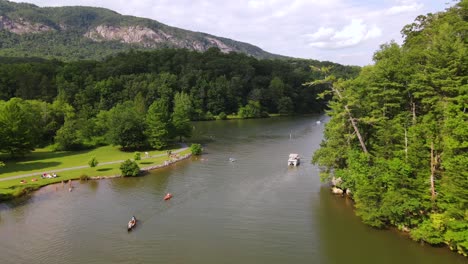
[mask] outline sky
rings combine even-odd
[[[418,15],[442,11],[454,4],[453,0],[291,0],[100,0],[24,0],[15,2],[28,2],[40,6],[76,6],[74,5],[101,7],[111,9],[121,14],[154,19],[167,25],[233,39],[255,45],[269,52],[282,55],[301,58],[331,61],[347,65],[368,65],[373,63],[372,56],[380,45],[394,40],[398,43],[402,43],[401,29],[407,24],[412,23]]]

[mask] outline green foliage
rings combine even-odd
[[[260,102],[250,100],[246,106],[240,108],[238,114],[239,117],[244,119],[251,118],[257,118],[262,117],[262,111],[261,107]]]
[[[139,152],[135,152],[134,155],[134,160],[136,161],[141,160],[141,153]]]
[[[90,179],[90,177],[86,174],[81,174],[79,177],[80,181],[86,181]]]
[[[23,156],[33,150],[38,142],[38,135],[40,135],[40,129],[38,120],[40,120],[40,114],[34,109],[30,103],[19,98],[14,98],[6,102],[0,101],[0,152],[9,153],[11,157]]]
[[[203,150],[201,144],[197,144],[193,143],[195,144],[191,144],[190,148],[192,155],[201,155]]]
[[[98,161],[96,157],[92,157],[88,162],[88,165],[92,168],[97,166],[99,162]]]
[[[80,132],[81,131],[77,121],[75,120],[66,120],[64,124],[57,132],[56,137],[55,135],[56,150],[78,150],[84,148],[84,144],[83,139]]]
[[[37,99],[52,102],[55,98],[64,108],[55,103],[47,107],[49,112],[52,108],[54,113],[50,116],[58,127],[52,126],[49,132],[53,134],[63,125],[63,113],[72,109],[78,119],[88,120],[94,117],[102,110],[106,111],[125,101],[134,101],[136,112],[143,116],[155,100],[165,99],[168,103],[169,111],[173,112],[173,99],[176,93],[186,93],[191,101],[190,120],[201,120],[212,117],[204,114],[208,112],[214,115],[221,113],[237,113],[240,106],[247,104],[249,99],[259,101],[265,111],[303,113],[322,112],[325,107],[324,100],[317,100],[316,96],[321,90],[305,87],[301,84],[317,74],[307,71],[309,64],[320,65],[328,63],[306,60],[262,61],[240,54],[204,53],[190,52],[186,50],[175,50],[166,49],[150,52],[131,52],[110,57],[102,61],[80,61],[65,63],[54,60],[48,60],[2,58],[0,64],[0,99],[8,100],[15,96],[25,99]],[[333,73],[339,76],[346,76],[346,69],[334,63]],[[94,140],[86,134],[85,141]]]
[[[222,76],[215,79],[214,82],[211,82],[209,88],[208,86],[207,99],[208,99],[207,108],[208,112],[215,114],[217,114],[221,112],[225,109],[226,101],[226,92],[229,91],[229,83],[225,76]]]
[[[278,112],[279,114],[288,115],[292,114],[294,111],[294,105],[292,99],[289,97],[281,97],[278,101]]]
[[[226,113],[222,112],[218,114],[217,119],[222,120],[226,120],[227,118],[227,117]]]
[[[0,168],[6,166],[4,162],[0,161]]]
[[[404,28],[405,41],[402,47],[395,43],[384,44],[374,55],[375,65],[363,68],[359,76],[351,80],[343,80],[328,74],[326,68],[319,71],[327,74],[323,81],[312,81],[313,87],[324,84],[330,91],[321,91],[324,96],[334,95],[327,113],[331,117],[325,129],[324,139],[319,150],[313,155],[313,162],[322,168],[322,180],[328,180],[333,176],[342,178],[342,187],[351,189],[357,213],[365,223],[380,228],[391,226],[411,230],[411,238],[434,244],[447,244],[452,249],[466,256],[468,249],[468,173],[465,168],[468,163],[467,143],[468,139],[467,120],[467,93],[466,74],[468,70],[466,60],[467,49],[466,29],[468,25],[466,18],[467,1],[463,1],[439,14],[418,17],[414,23]],[[368,151],[364,151],[357,132],[362,136],[362,142]]]
[[[146,124],[144,121],[143,116],[138,113],[133,103],[131,102],[125,102],[124,104],[120,104],[116,106],[110,110],[109,125],[109,131],[108,131],[111,142],[116,145],[120,145],[122,148],[127,150],[132,149],[138,149],[144,147],[146,144],[146,136],[144,132],[146,128]]]
[[[129,159],[128,159],[121,163],[120,168],[121,172],[123,176],[136,176],[139,174],[140,170],[140,169],[137,163],[136,162]]]
[[[167,146],[168,142],[173,136],[171,135],[172,129],[169,110],[169,102],[163,99],[158,99],[152,103],[150,107],[146,116],[147,129],[145,133],[146,133],[150,146],[156,149],[161,149]]]
[[[189,138],[192,134],[192,130],[193,128],[190,122],[189,118],[192,112],[192,106],[191,101],[188,95],[184,93],[176,93],[174,97],[174,111],[172,115],[172,124],[174,128],[174,135],[182,139],[182,137]]]
[[[215,118],[213,114],[209,111],[205,114],[204,120],[215,120]]]
[[[420,224],[417,228],[411,231],[411,237],[415,240],[420,240],[425,241],[432,244],[440,244],[444,242],[444,238],[443,234],[446,228],[444,224],[445,220],[443,220],[443,214],[432,214],[429,219]]]
[[[468,210],[465,210],[465,216],[462,220],[450,219],[447,222],[447,231],[444,235],[444,241],[448,244],[450,248],[465,256],[468,256],[468,238],[467,240],[468,234]]]

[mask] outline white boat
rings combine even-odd
[[[300,159],[299,154],[291,153],[289,156],[288,162],[288,166],[298,166],[300,163]]]

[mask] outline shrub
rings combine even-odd
[[[281,97],[278,102],[278,113],[282,115],[289,115],[293,113],[294,111],[294,104],[291,98],[286,96],[282,97]]]
[[[210,112],[208,111],[205,115],[204,119],[207,120],[214,120],[215,119],[214,115]]]
[[[120,169],[123,176],[136,176],[139,174],[140,170],[140,169],[137,163],[136,162],[129,159],[127,159],[120,165]]]
[[[55,143],[54,149],[59,150],[80,150],[84,148],[84,144],[83,139],[80,133],[80,129],[78,123],[75,121],[66,121],[62,127],[57,131],[54,139]]]
[[[252,118],[256,118],[265,116],[261,109],[262,108],[260,103],[257,101],[249,100],[248,104],[245,106],[244,107],[240,107],[238,112],[238,116],[243,119]]]
[[[134,155],[134,159],[135,161],[140,160],[141,160],[141,153],[139,152],[135,152]]]
[[[227,119],[227,115],[223,112],[221,112],[220,114],[219,112],[218,119],[222,120],[226,120]]]
[[[89,161],[88,163],[90,167],[96,167],[98,164],[99,163],[97,159],[95,158],[97,157],[92,157]]]
[[[81,176],[79,177],[81,181],[86,181],[90,179],[91,178],[87,175],[85,174],[81,174],[83,175],[79,175]]]
[[[190,147],[190,148],[192,155],[201,155],[202,151],[202,147],[201,144],[192,144]]]

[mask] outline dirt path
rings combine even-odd
[[[38,172],[35,172],[35,173],[24,174],[2,178],[1,177],[0,181],[4,181],[18,179],[26,177],[34,176],[42,173]],[[47,173],[51,174],[66,171],[75,170],[80,169],[89,168],[89,165],[85,165],[83,166],[79,166],[67,168],[58,169],[49,171]],[[102,166],[112,164],[120,163],[124,161],[125,160],[119,160],[117,161],[113,161],[100,163],[96,166]],[[152,158],[166,156],[167,154],[162,153],[164,154],[160,154],[147,157],[142,157],[142,160]],[[171,152],[173,153],[179,153],[189,148],[185,146],[185,147],[182,148],[174,151]]]

